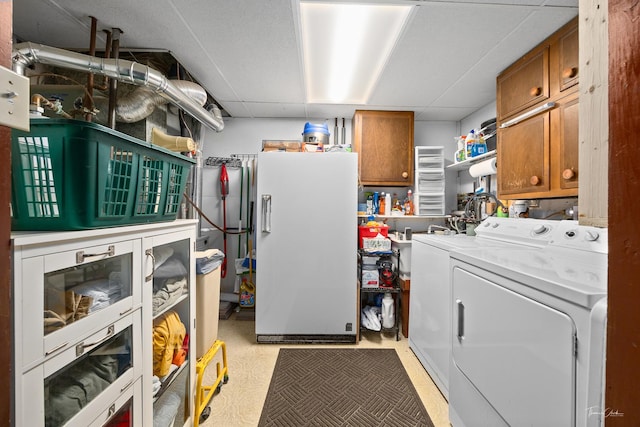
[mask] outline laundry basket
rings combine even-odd
[[[174,220],[177,216],[190,168],[194,160],[95,123],[74,120],[38,118],[30,121],[30,132],[12,130],[12,230],[75,230],[118,226],[142,223]]]

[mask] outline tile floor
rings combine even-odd
[[[253,321],[236,320],[235,313],[227,320],[219,320],[218,339],[226,342],[229,380],[211,400],[211,416],[200,425],[204,427],[221,426],[230,427],[257,426],[279,350],[283,347],[296,347],[296,345],[260,344],[256,343]],[[368,348],[395,348],[401,360],[436,427],[449,427],[447,403],[408,345],[408,340],[402,336],[399,342],[395,340],[395,335],[383,335],[373,332],[365,332],[359,344],[317,345],[317,348],[353,346]],[[216,378],[215,362],[222,363],[221,352],[210,364],[204,376],[203,384],[211,384]]]

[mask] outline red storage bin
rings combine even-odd
[[[385,237],[389,237],[388,236],[389,225],[375,226],[365,226],[361,225],[359,228],[359,248],[363,248],[363,238],[373,238],[380,234]]]

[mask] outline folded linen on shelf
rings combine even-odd
[[[187,281],[186,277],[181,279],[169,279],[163,282],[163,286],[154,292],[152,299],[152,307],[154,315],[160,312],[165,308],[170,306],[179,298],[183,295],[187,288]]]
[[[186,333],[186,329],[179,316],[175,311],[169,311],[158,318],[154,320],[153,339],[153,374],[161,378],[168,374],[174,357],[175,352],[181,350]]]

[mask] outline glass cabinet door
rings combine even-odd
[[[74,243],[51,248],[21,259],[19,270],[19,285],[15,290],[16,312],[16,324],[22,335],[29,338],[20,340],[16,349],[16,357],[20,365],[26,367],[51,358],[73,346],[85,337],[92,334],[102,325],[108,325],[132,312],[141,302],[141,286],[134,286],[140,275],[141,263],[134,255],[140,253],[140,241],[125,240],[113,243],[91,244]]]
[[[64,426],[74,418],[73,425],[88,424],[83,420],[95,418],[95,413],[80,413],[94,402],[101,403],[98,399],[113,384],[119,390],[123,382],[131,382],[134,375],[134,353],[138,344],[134,338],[134,327],[129,321],[129,325],[123,328],[125,322],[117,322],[98,332],[45,364],[43,386],[44,412],[44,425],[48,427]]]
[[[126,253],[63,269],[50,272],[45,274],[44,293],[44,336],[90,316],[132,295],[132,253]],[[87,256],[80,251],[78,257]]]
[[[163,239],[154,239],[154,247],[145,253],[152,259],[153,273],[146,278],[153,283],[152,309],[153,323],[153,412],[154,422],[165,423],[175,421],[175,425],[182,425],[189,419],[192,402],[192,394],[190,390],[189,343],[189,323],[190,315],[189,282],[191,275],[191,245],[189,239],[183,239],[163,244]]]

